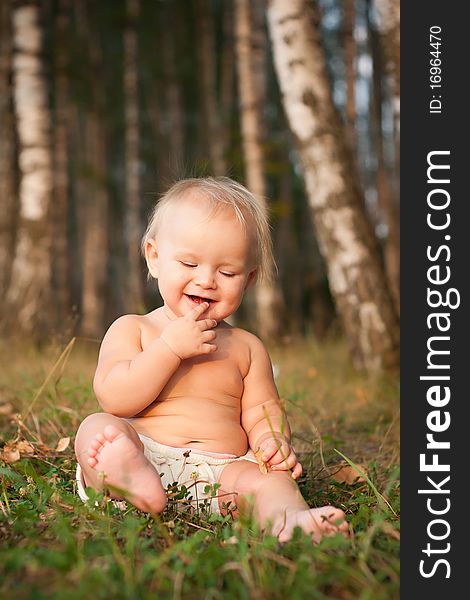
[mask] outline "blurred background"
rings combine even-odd
[[[277,267],[273,284],[259,284],[248,295],[234,320],[267,340],[288,341],[301,336],[345,336],[356,368],[374,371],[395,367],[398,363],[399,325],[399,1],[388,0],[90,0],[0,0],[0,325],[3,337],[24,337],[42,344],[53,339],[65,344],[74,335],[97,339],[120,314],[148,312],[161,303],[155,282],[148,282],[139,247],[149,214],[160,195],[177,179],[190,176],[227,175],[245,183],[269,210]]]

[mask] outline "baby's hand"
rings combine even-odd
[[[298,461],[294,451],[289,442],[283,436],[274,434],[272,436],[265,439],[259,444],[259,449],[262,450],[262,460],[267,464],[271,471],[278,471],[287,470],[291,471],[292,477],[296,480],[302,473],[302,466]]]
[[[169,322],[162,332],[160,337],[177,356],[182,360],[199,355],[208,354],[216,351],[217,347],[213,342],[216,337],[216,332],[212,329],[217,326],[217,321],[210,319],[197,320],[207,309],[210,305],[206,302],[203,302],[185,315]]]

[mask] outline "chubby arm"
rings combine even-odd
[[[140,342],[140,325],[137,317],[129,315],[120,318],[112,324],[103,339],[93,383],[94,390],[100,404],[104,411],[120,417],[130,417],[138,413],[154,401],[180,364],[181,360],[161,338],[156,338],[143,351]]]
[[[249,370],[244,380],[244,390],[242,398],[242,406],[241,423],[247,434],[250,446],[255,452],[260,448],[263,452],[263,460],[269,465],[272,470],[291,470],[293,477],[297,478],[302,473],[302,468],[295,455],[290,442],[291,431],[285,413],[282,408],[274,381],[271,362],[268,354],[261,341],[254,336],[250,336],[250,346],[251,358]]]
[[[192,310],[186,315],[168,323],[159,337],[155,339],[143,350],[141,346],[141,337],[139,317],[128,315],[120,318],[111,325],[102,342],[93,383],[94,391],[103,410],[119,417],[135,416],[155,400],[183,360],[190,357],[215,351],[216,345],[211,343],[215,338],[215,332],[211,330],[217,323],[210,319],[198,319],[207,308],[204,304]]]

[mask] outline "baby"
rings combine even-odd
[[[78,488],[81,499],[86,499],[85,485],[101,491],[106,484],[113,498],[124,498],[143,511],[160,514],[167,504],[167,493],[173,483],[186,486],[199,504],[204,499],[224,515],[228,505],[240,507],[250,499],[257,521],[282,541],[290,539],[296,525],[317,541],[324,535],[348,532],[343,510],[328,506],[310,509],[302,497],[295,481],[303,471],[290,442],[290,430],[275,387],[270,359],[260,339],[242,329],[230,326],[225,320],[237,310],[248,287],[258,279],[269,275],[272,256],[269,226],[265,213],[249,190],[227,177],[187,179],[176,183],[156,205],[142,244],[150,276],[156,279],[164,305],[145,315],[123,315],[112,324],[103,339],[94,380],[94,389],[103,412],[87,416],[78,430],[75,444]]]

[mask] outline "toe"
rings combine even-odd
[[[112,442],[118,437],[124,434],[123,433],[123,432],[118,429],[113,425],[107,425],[104,429],[103,433],[104,437],[108,442]]]
[[[341,524],[345,519],[345,514],[342,510],[332,506],[328,506],[322,511],[329,523],[337,526]]]
[[[98,452],[102,445],[99,441],[95,440],[93,440],[90,444],[88,452]]]
[[[347,535],[349,531],[349,528],[345,513],[340,509],[333,507],[326,507],[325,516],[327,517],[324,521],[323,525],[324,527],[324,533],[329,536],[333,536],[338,533],[343,535]]]
[[[292,532],[287,530],[282,530],[278,535],[278,539],[279,543],[283,544],[289,541],[292,537]]]
[[[92,443],[102,445],[105,443],[106,439],[102,433],[97,433],[94,438],[94,439]]]

